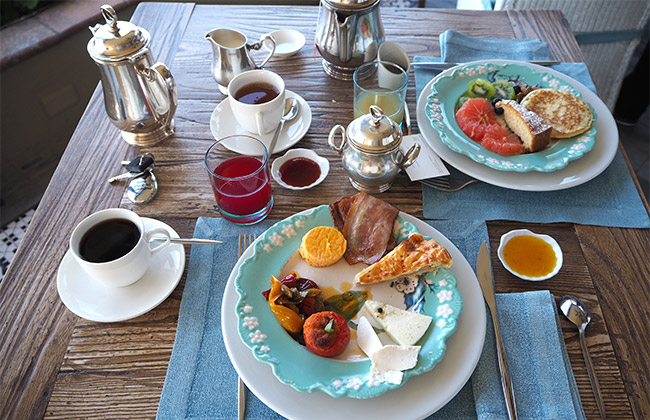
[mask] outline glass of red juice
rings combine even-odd
[[[208,173],[219,211],[224,218],[239,225],[249,225],[257,223],[264,219],[271,211],[273,204],[273,197],[271,191],[270,174],[267,149],[261,141],[251,136],[243,135],[234,135],[220,139],[211,146],[206,153],[204,161]]]

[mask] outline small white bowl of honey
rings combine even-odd
[[[498,250],[498,257],[505,268],[514,275],[522,279],[532,281],[540,281],[548,279],[556,275],[559,271],[563,263],[563,253],[557,242],[550,235],[538,234],[526,229],[512,230],[502,236]]]

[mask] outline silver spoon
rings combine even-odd
[[[572,296],[565,296],[560,299],[560,308],[567,319],[577,326],[579,334],[579,339],[589,378],[597,403],[601,418],[604,420],[606,419],[603,399],[590,355],[589,354],[584,334],[587,326],[591,320],[591,316],[585,305],[578,299]]]
[[[132,179],[127,190],[127,198],[132,202],[136,204],[142,204],[148,202],[153,199],[156,194],[158,188],[157,179],[151,170],[146,170],[143,175]]]
[[[197,245],[201,244],[204,245],[220,245],[224,242],[217,240],[205,239],[195,238],[170,238],[170,243]],[[167,238],[159,237],[152,237],[150,241],[165,241]]]
[[[297,116],[299,111],[300,106],[298,101],[294,98],[286,98],[285,103],[284,113],[281,119],[280,123],[275,132],[272,140],[269,147],[269,157],[273,154],[276,144],[283,129],[285,122],[291,120]]]

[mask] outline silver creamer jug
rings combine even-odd
[[[159,62],[155,63],[149,50],[150,36],[146,30],[126,21],[118,21],[114,9],[107,4],[100,8],[106,21],[104,25],[99,24],[89,28],[93,34],[93,38],[88,42],[87,51],[98,66],[100,74],[104,96],[105,109],[112,123],[121,131],[122,137],[127,143],[138,146],[150,146],[166,138],[174,133],[173,117],[177,106],[177,92],[173,76],[167,66]]]
[[[323,59],[323,69],[331,77],[342,80],[351,80],[355,69],[365,63],[375,60],[378,48],[384,39],[384,32],[380,16],[380,0],[321,0],[315,38],[316,47]]]
[[[365,114],[351,122],[346,130],[342,125],[337,125],[332,128],[329,135],[328,142],[331,147],[342,155],[342,162],[351,183],[357,190],[372,193],[380,193],[388,190],[401,170],[405,169],[415,161],[420,151],[420,145],[416,143],[404,154],[400,148],[402,141],[401,127],[383,113],[380,107],[371,104],[369,114]],[[341,132],[342,140],[338,146],[335,142],[337,132]]]

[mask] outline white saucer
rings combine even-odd
[[[301,32],[291,29],[281,29],[271,32],[270,35],[276,40],[276,46],[273,58],[274,57],[285,58],[296,54],[305,44],[305,37]],[[268,43],[263,43],[264,47],[268,52],[270,49]]]
[[[170,244],[167,248],[154,255],[151,260],[149,269],[142,278],[130,286],[119,288],[110,287],[91,278],[78,264],[69,249],[61,262],[57,276],[57,287],[60,298],[69,310],[81,317],[92,321],[103,322],[112,322],[123,321],[144,314],[157,306],[165,300],[177,286],[183,272],[185,264],[185,251],[182,244]],[[146,229],[165,228],[169,232],[171,237],[179,238],[178,234],[168,225],[157,220],[142,217]]]
[[[250,135],[261,140],[265,145],[268,148],[275,132],[268,133],[261,136],[256,133],[250,133],[238,124],[232,112],[229,102],[230,98],[226,98],[216,107],[211,116],[210,121],[210,129],[215,139],[220,139],[227,136],[238,134]],[[300,104],[299,113],[293,120],[289,121],[285,124],[275,147],[275,153],[286,150],[297,143],[307,132],[311,124],[312,118],[311,108],[307,102],[299,95],[287,89],[285,90],[287,98],[296,98]],[[254,152],[246,149],[235,144],[226,144],[225,146],[235,152],[243,154],[250,154]]]

